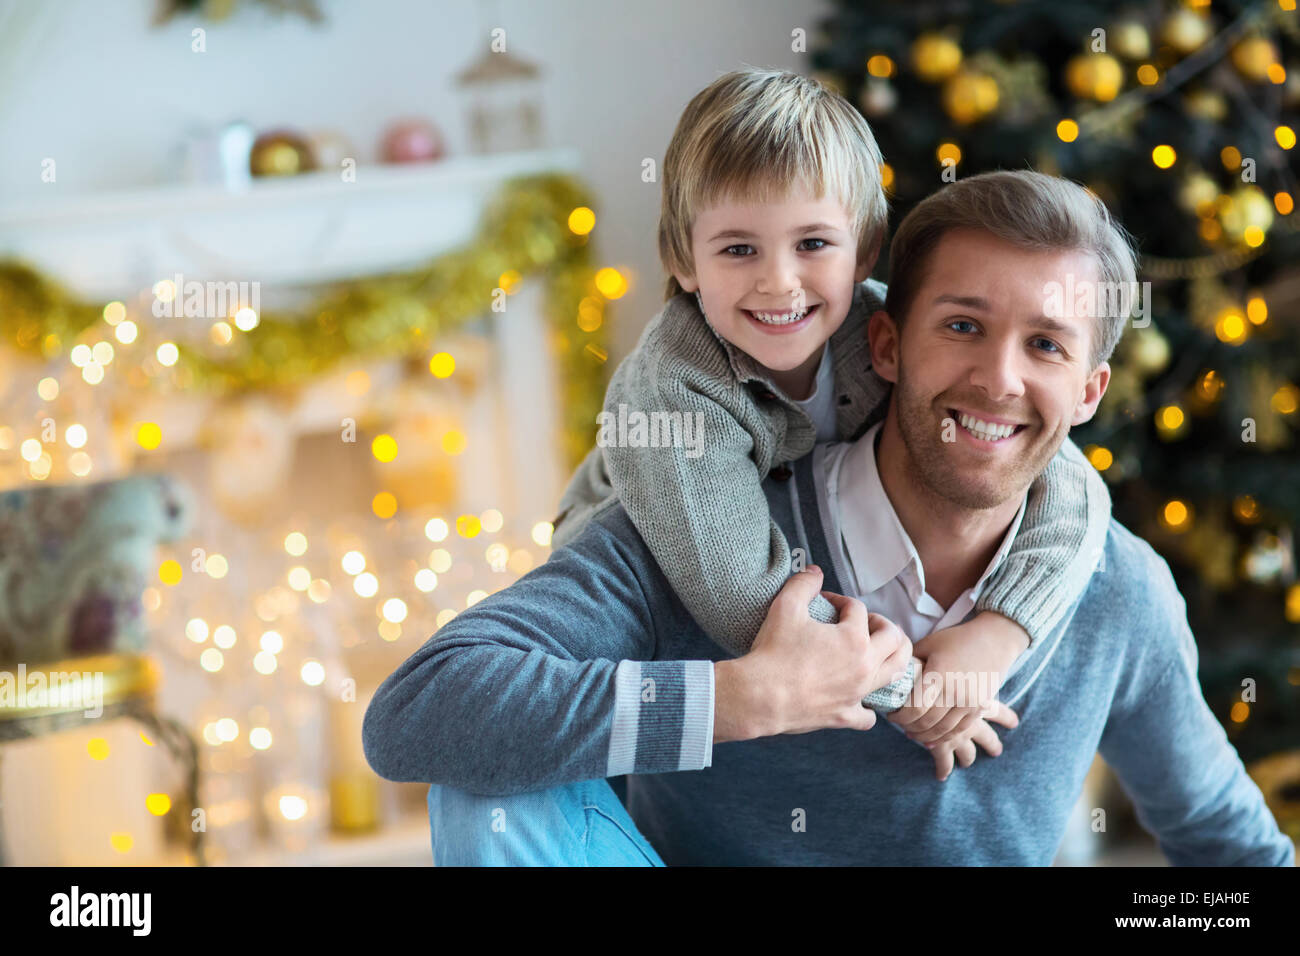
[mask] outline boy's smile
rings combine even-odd
[[[720,336],[750,356],[771,372],[773,381],[794,399],[808,398],[824,345],[844,321],[852,301],[855,286],[869,275],[875,259],[857,263],[857,238],[845,209],[834,196],[815,197],[800,187],[779,202],[721,203],[701,212],[692,228],[692,250],[696,276],[675,276],[685,292],[699,292],[708,322]]]

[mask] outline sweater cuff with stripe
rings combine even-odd
[[[658,773],[685,770],[701,770],[711,765],[714,724],[714,662],[707,660],[636,661],[623,659],[615,670],[615,702],[606,777],[635,773]]]

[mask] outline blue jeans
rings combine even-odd
[[[505,796],[479,795],[440,785],[430,786],[428,803],[434,865],[442,866],[665,866],[657,852],[642,835],[606,779],[595,779],[533,792]]]

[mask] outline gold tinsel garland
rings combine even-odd
[[[559,359],[563,396],[565,452],[570,464],[578,463],[592,444],[593,424],[604,400],[604,322],[578,324],[579,303],[606,305],[595,285],[587,235],[575,235],[567,224],[572,210],[589,204],[580,186],[570,177],[550,174],[510,180],[486,210],[477,236],[461,249],[440,256],[420,270],[366,277],[332,285],[302,309],[264,311],[256,328],[240,334],[229,345],[200,348],[178,341],[180,357],[171,371],[188,386],[217,393],[299,385],[317,377],[345,359],[405,356],[428,351],[438,336],[484,316],[490,310],[494,288],[512,292],[520,279],[540,273],[546,281],[545,307]],[[22,352],[56,358],[103,315],[103,305],[83,302],[37,271],[13,260],[0,263],[0,336]]]

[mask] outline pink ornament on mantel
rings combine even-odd
[[[392,124],[384,135],[380,151],[384,162],[399,163],[429,162],[441,158],[445,152],[442,134],[431,122],[421,119],[406,119]]]

